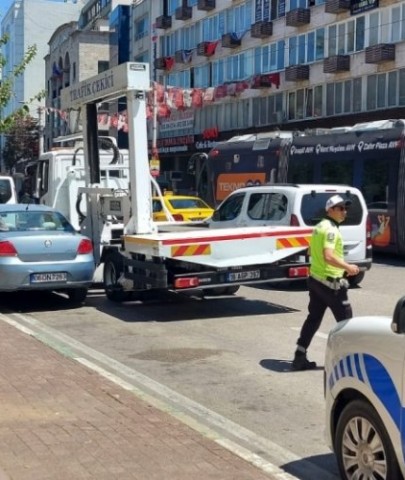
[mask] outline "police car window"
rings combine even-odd
[[[309,194],[305,194],[302,199],[301,208],[301,213],[304,223],[309,226],[314,226],[326,215],[325,206],[327,199],[331,197],[331,192],[320,192],[322,193]],[[357,225],[361,224],[363,213],[362,206],[357,195],[350,195],[349,199],[353,202],[348,209],[346,218],[342,225]],[[346,196],[341,194],[344,198]]]
[[[240,213],[242,207],[243,201],[245,194],[235,194],[230,197],[218,208],[216,216],[216,220],[221,221],[227,221],[235,219]]]

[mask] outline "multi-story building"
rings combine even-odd
[[[73,84],[100,73],[115,65],[129,60],[129,17],[130,11],[129,0],[111,1],[89,0],[82,8],[75,22],[65,23],[55,30],[49,41],[49,51],[45,58],[46,67],[47,99],[46,105],[48,114],[45,129],[45,148],[49,149],[55,141],[65,140],[63,144],[70,144],[69,137],[77,136],[82,128],[82,124],[79,112],[71,111],[61,111],[61,90]],[[110,134],[119,138],[121,133],[116,127],[110,128],[110,119],[118,112],[118,105],[99,105],[99,131],[106,135]]]
[[[45,57],[46,99],[46,121],[44,131],[44,142],[45,150],[49,150],[57,137],[66,137],[70,134],[78,132],[81,128],[81,120],[79,112],[71,111],[67,112],[61,110],[61,90],[66,87],[109,69],[109,57],[110,49],[108,29],[84,30],[79,29],[76,21],[63,24],[57,28],[49,40],[49,51]],[[99,111],[104,116],[108,115],[108,110]],[[108,131],[108,127],[106,124],[103,130]]]
[[[20,102],[27,102],[45,89],[45,73],[44,57],[48,52],[48,41],[55,29],[60,25],[71,20],[77,20],[81,8],[77,2],[68,1],[64,2],[49,0],[15,0],[1,20],[1,33],[9,35],[9,41],[1,48],[6,62],[2,71],[3,78],[7,78],[11,75],[13,70],[23,59],[25,53],[31,45],[35,44],[37,48],[37,54],[27,66],[24,72],[14,80],[14,94],[10,101],[3,109],[3,115],[8,115],[20,107]],[[28,106],[33,117],[38,117],[38,106],[43,106],[44,102],[36,102]]]
[[[180,120],[172,119],[160,132],[161,157],[170,159],[178,168],[185,157],[194,152],[211,146],[214,141],[238,134],[277,128],[288,130],[342,125],[382,118],[400,118],[405,116],[405,2],[389,0],[208,0],[163,0],[152,2],[152,20],[158,33],[157,50],[154,60],[158,83],[183,89],[202,89],[204,101],[187,113],[174,111]]]

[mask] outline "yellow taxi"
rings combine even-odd
[[[173,192],[166,192],[162,198],[165,205],[175,221],[201,221],[207,219],[213,214],[214,210],[200,198],[195,196],[178,195],[174,195]],[[162,204],[161,198],[157,197],[153,197],[153,221],[168,221],[168,219]]]

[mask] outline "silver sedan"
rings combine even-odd
[[[0,292],[26,290],[38,290],[61,291],[66,293],[72,303],[80,304],[85,300],[89,286],[91,285],[95,268],[92,243],[90,239],[78,233],[62,214],[52,208],[40,205],[30,204],[6,204],[0,206]]]

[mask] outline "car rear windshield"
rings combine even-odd
[[[174,209],[189,209],[204,208],[208,208],[208,206],[201,200],[197,198],[195,199],[170,199],[169,202]]]
[[[304,223],[309,226],[315,226],[326,214],[325,209],[326,201],[333,195],[329,192],[321,192],[323,193],[305,194],[302,199],[301,208],[301,213]],[[361,224],[363,216],[363,209],[359,198],[356,194],[352,195],[340,194],[345,199],[349,199],[353,202],[348,208],[347,215],[345,220],[341,225],[357,225]]]
[[[65,217],[58,212],[46,211],[37,211],[28,209],[23,211],[14,211],[2,212],[0,215],[0,231],[43,231],[47,230],[50,231],[54,230],[56,231],[73,232],[74,230],[73,226],[69,223]]]

